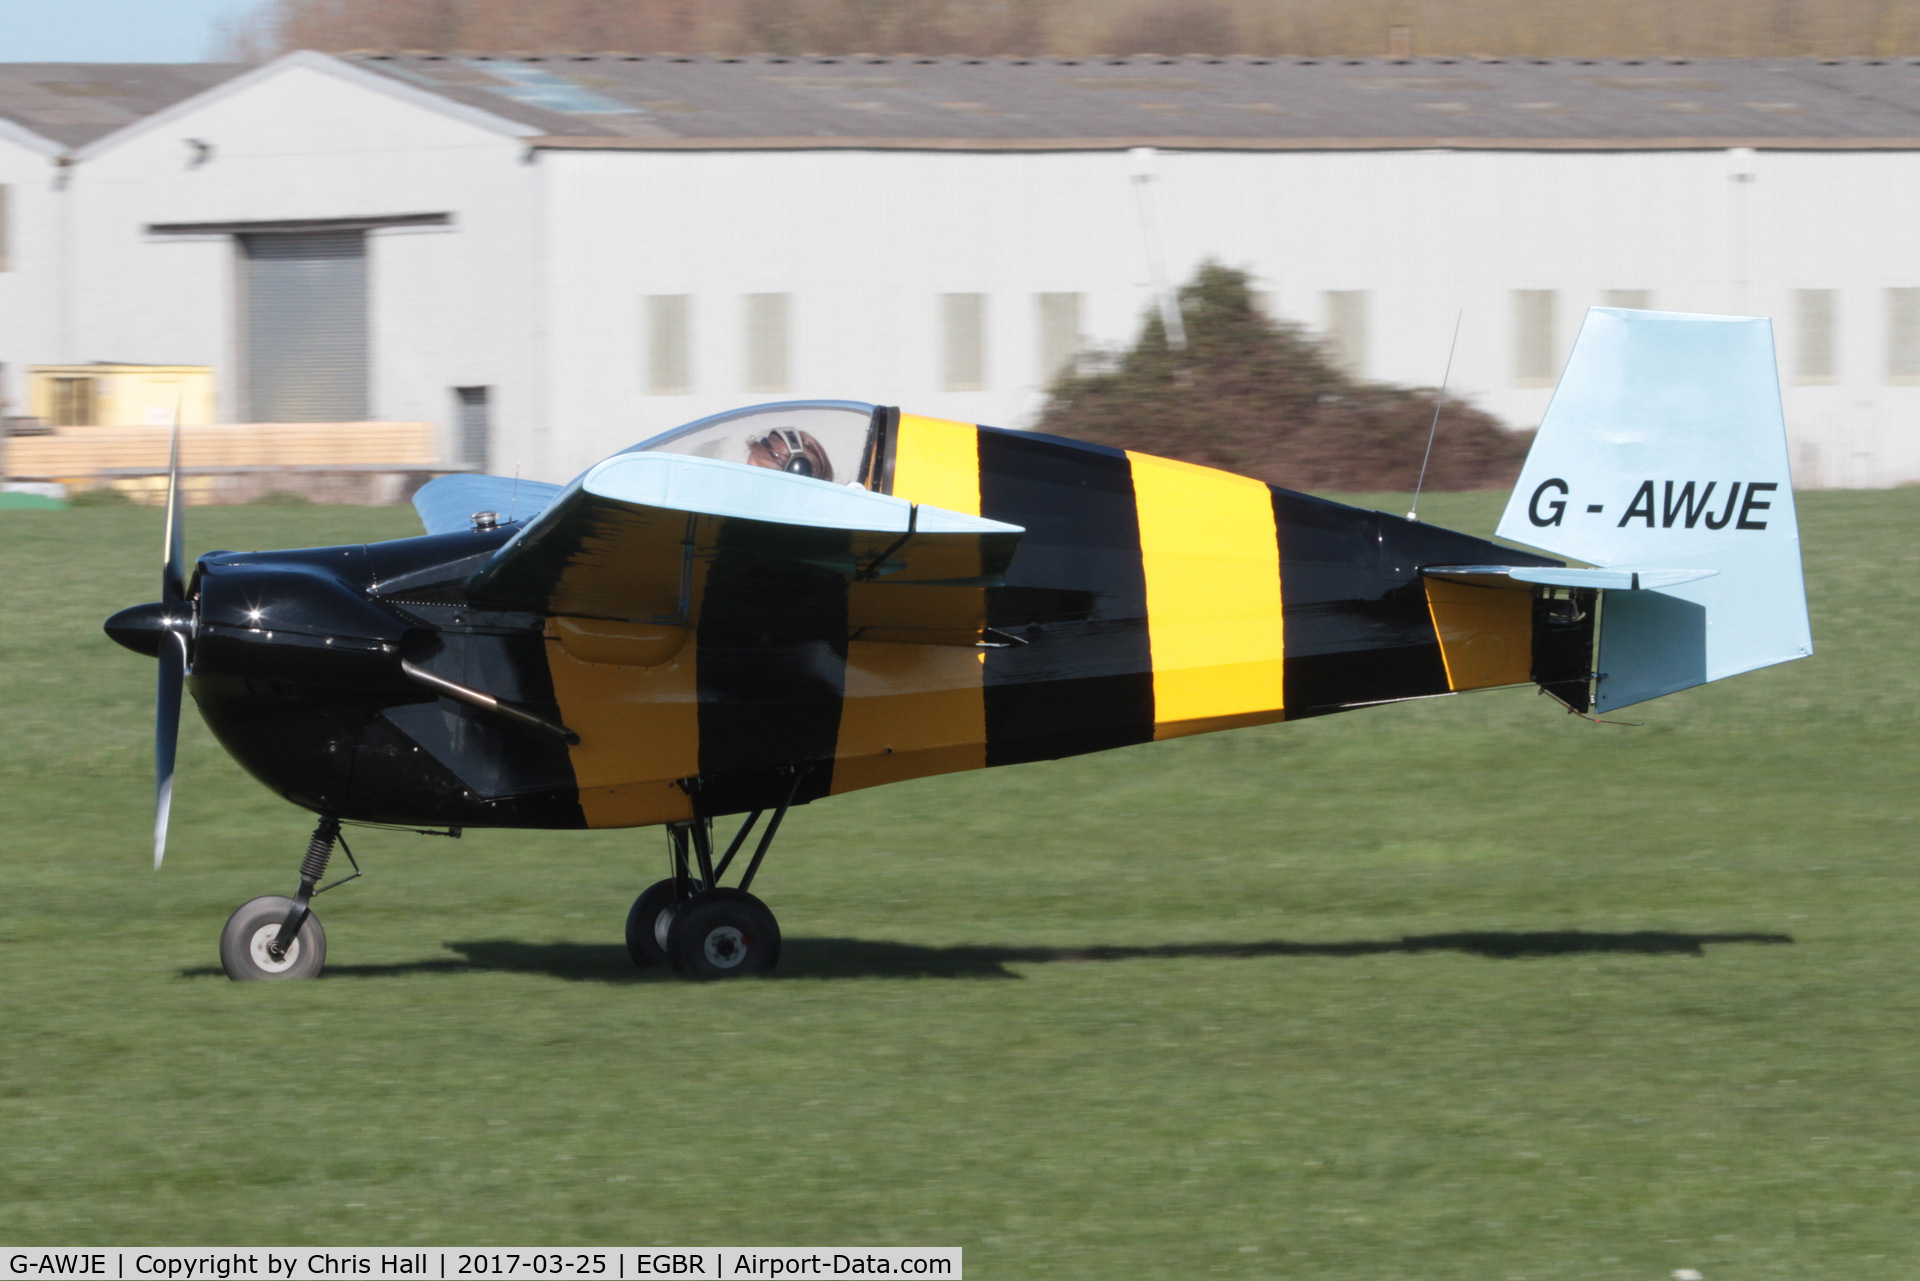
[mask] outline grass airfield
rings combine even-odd
[[[628,903],[666,864],[661,833],[470,833],[460,841],[349,829],[367,877],[320,899],[330,963],[319,983],[232,985],[217,970],[219,926],[243,899],[291,890],[311,820],[246,778],[187,713],[168,867],[150,870],[152,667],[100,633],[107,613],[156,596],[160,513],[136,508],[0,512],[0,706],[0,1240],[20,1244],[960,1244],[975,1277],[1598,1278],[1908,1278],[1920,1253],[1920,875],[1912,819],[1920,789],[1920,490],[1800,495],[1817,657],[1631,709],[1642,728],[1581,722],[1528,690],[1478,694],[878,789],[794,811],[758,882],[788,937],[776,977],[703,986],[632,970],[619,940]],[[311,545],[417,533],[406,509],[257,507],[189,511],[189,550]],[[1499,496],[1427,495],[1427,520],[1486,533]]]

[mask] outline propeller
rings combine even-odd
[[[174,415],[169,462],[160,605],[162,621],[159,637],[155,737],[155,801],[154,863],[157,872],[164,859],[173,788],[183,689],[189,662],[185,624],[190,607],[185,596],[183,541],[183,503],[179,488],[180,468],[181,412],[177,402]]]

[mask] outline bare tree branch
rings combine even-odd
[[[1391,27],[1409,28],[1414,54],[1520,56],[1891,56],[1920,52],[1920,0],[1698,0],[1686,5],[1667,0],[259,0],[256,8],[224,24],[220,44],[225,55],[255,58],[295,49],[692,52],[1004,54],[1191,53],[1322,56],[1381,56]]]

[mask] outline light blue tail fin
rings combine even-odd
[[[1500,537],[1628,575],[1627,586],[1603,588],[1594,706],[1604,711],[1813,653],[1770,320],[1595,308],[1590,310],[1497,531]]]

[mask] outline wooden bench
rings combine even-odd
[[[182,469],[351,467],[402,470],[439,467],[438,426],[427,422],[376,422],[220,424],[182,427]],[[9,436],[4,442],[4,471],[8,479],[56,481],[81,484],[104,475],[167,468],[171,428],[154,426],[87,426],[57,428],[47,435]]]

